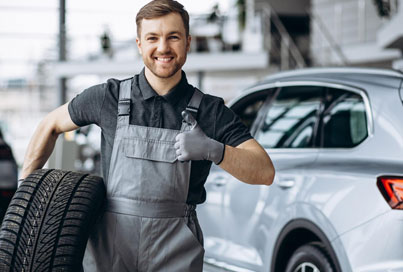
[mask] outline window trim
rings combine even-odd
[[[258,112],[257,111],[257,115],[250,128],[250,132],[253,137],[255,136],[257,130],[260,126],[261,121],[264,117],[268,107],[270,103],[273,99],[278,93],[280,88],[271,88],[265,89],[267,88],[259,89],[253,90],[249,92],[246,92],[241,96],[229,102],[228,105],[229,108],[233,109],[234,106],[238,104],[241,100],[248,99],[248,97],[254,96],[258,93],[267,91],[267,94]]]
[[[263,91],[264,90],[278,88],[277,93],[278,95],[278,90],[283,87],[302,86],[316,86],[320,87],[338,89],[352,92],[357,94],[361,96],[363,100],[365,108],[367,120],[367,126],[368,136],[359,145],[349,148],[341,148],[344,149],[350,149],[355,148],[359,146],[368,139],[372,137],[374,132],[373,117],[369,98],[367,92],[363,89],[356,87],[342,84],[323,81],[318,81],[310,80],[308,81],[286,81],[280,82],[280,81],[253,86],[245,91],[244,95],[234,100],[230,101],[229,106],[233,105],[239,101],[244,97],[255,92]],[[331,148],[325,148],[322,146],[315,146],[311,148],[276,148],[277,150],[282,149],[291,150],[312,149],[318,148],[321,149],[333,149]],[[267,113],[268,108],[263,108],[262,106],[261,111],[263,110]],[[320,116],[324,109],[321,109]],[[255,126],[255,132],[258,130]],[[260,123],[257,127],[261,127]],[[275,95],[269,100],[272,100]]]

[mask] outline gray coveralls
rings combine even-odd
[[[129,124],[130,108],[131,80],[121,81],[120,88],[117,125],[110,165],[109,175],[106,181],[107,199],[106,211],[90,237],[86,253],[86,258],[92,259],[96,266],[96,271],[173,271],[177,272],[196,271],[202,271],[204,251],[202,233],[196,216],[195,205],[186,205],[189,183],[191,162],[181,162],[177,160],[174,146],[176,137],[179,133],[190,129],[190,125],[182,121],[181,130],[148,127]],[[203,94],[197,88],[186,109],[196,114]],[[84,271],[92,271],[86,267]]]

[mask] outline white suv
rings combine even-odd
[[[207,193],[207,201],[197,209],[205,238],[205,263],[231,271],[313,272],[322,271],[364,271],[368,272],[403,271],[403,92],[402,88],[403,74],[389,70],[353,68],[318,68],[279,73],[250,88],[229,105],[250,128],[255,139],[265,148],[272,159],[276,170],[276,176],[272,186],[252,186],[241,182],[217,167],[213,167],[205,186]]]

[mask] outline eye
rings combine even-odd
[[[177,40],[180,38],[178,36],[174,35],[170,36],[169,35],[169,39],[173,40]]]
[[[148,36],[146,40],[149,41],[156,41],[157,39],[157,37],[151,36],[149,38]]]

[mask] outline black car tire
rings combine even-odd
[[[80,271],[85,249],[90,231],[102,210],[105,196],[105,187],[102,178],[81,173],[59,170],[40,169],[34,172],[26,178],[17,190],[7,210],[0,232],[0,271]]]
[[[299,272],[303,271],[310,272],[318,271],[323,272],[332,272],[334,271],[332,267],[330,259],[323,246],[319,243],[311,243],[302,246],[297,249],[292,255],[288,263],[286,268],[286,272]],[[305,270],[302,269],[305,268]]]

